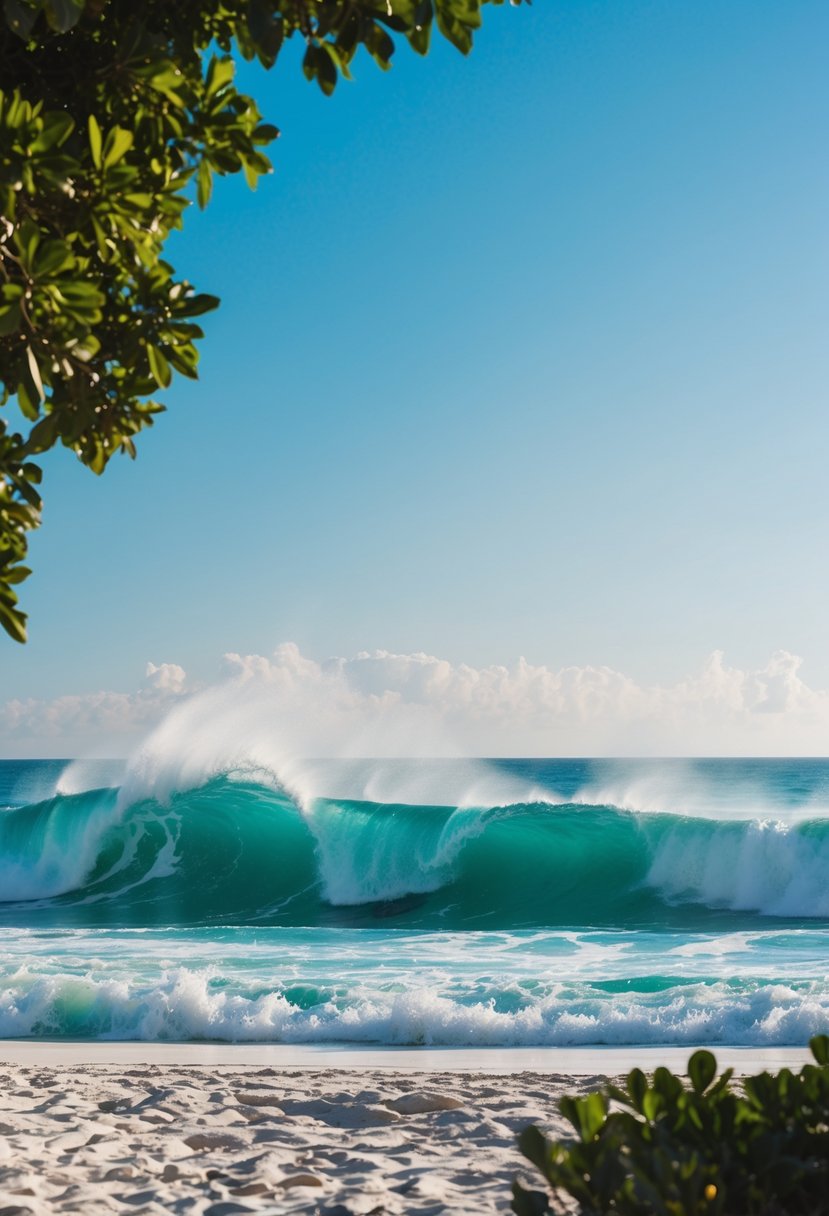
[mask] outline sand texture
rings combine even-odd
[[[503,1076],[432,1073],[285,1071],[269,1068],[218,1068],[99,1065],[51,1068],[0,1066],[0,1216],[44,1216],[48,1213],[190,1213],[200,1216],[232,1216],[247,1213],[306,1212],[329,1216],[507,1212],[511,1180],[523,1162],[515,1146],[515,1133],[531,1121],[552,1128],[563,1126],[554,1106],[557,1095],[592,1088],[600,1080],[524,1073]]]

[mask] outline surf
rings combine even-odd
[[[24,926],[110,927],[243,925],[417,928],[448,930],[610,927],[629,928],[737,929],[759,922],[812,923],[829,919],[829,820],[696,816],[670,812],[652,813],[584,801],[521,801],[484,805],[397,802],[329,796],[302,796],[268,774],[249,772],[216,773],[193,787],[156,793],[122,786],[59,794],[0,812],[0,924]]]
[[[0,1032],[1,1036],[193,1041],[311,1043],[317,1042],[502,1046],[718,1042],[792,1046],[824,1028],[829,1014],[829,986],[816,960],[825,957],[827,930],[701,936],[697,941],[678,933],[463,932],[259,928],[23,931],[7,929],[0,967]]]

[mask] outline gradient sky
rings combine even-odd
[[[118,459],[100,481],[62,452],[47,461],[45,524],[31,545],[35,575],[25,587],[31,642],[24,648],[0,639],[0,700],[136,686],[149,659],[210,678],[223,651],[268,653],[288,638],[317,658],[375,648],[433,653],[459,663],[607,664],[644,681],[676,681],[718,647],[737,665],[760,665],[779,647],[801,655],[811,684],[829,686],[827,266],[829,8],[823,0],[537,0],[533,8],[490,10],[469,60],[441,45],[423,62],[402,48],[388,75],[363,57],[331,100],[303,81],[293,54],[271,75],[246,67],[242,79],[284,134],[274,149],[276,172],[252,195],[240,180],[220,182],[206,214],[193,213],[169,252],[179,271],[224,302],[207,324],[199,383],[174,385],[167,414],[140,441],[138,462]]]

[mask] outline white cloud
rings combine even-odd
[[[173,694],[179,694],[185,691],[187,677],[184,669],[177,664],[165,663],[157,665],[152,662],[148,662],[146,668],[146,682],[152,689]]]
[[[182,705],[180,746],[186,746],[187,722],[204,730],[208,719],[215,723],[232,703],[236,717],[260,735],[284,733],[311,754],[637,755],[826,754],[829,737],[829,691],[810,688],[801,677],[801,658],[778,650],[763,667],[751,671],[728,666],[721,651],[713,652],[698,671],[673,685],[641,684],[623,673],[604,666],[567,667],[557,670],[520,660],[509,666],[471,667],[422,653],[396,654],[381,650],[317,662],[288,642],[269,656],[226,654],[223,681],[190,698],[186,673],[175,663],[147,663],[145,684],[133,693],[102,692],[47,701],[11,701],[0,707],[0,734],[7,754],[124,754],[175,706]]]
[[[156,665],[151,662],[147,664],[145,682],[134,692],[100,691],[85,694],[65,695],[52,700],[16,699],[0,705],[0,754],[26,756],[125,755],[145,731],[152,728],[187,690],[186,672],[179,665],[163,663]]]

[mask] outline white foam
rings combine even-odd
[[[686,957],[720,957],[726,955],[741,954],[750,952],[755,942],[762,939],[763,935],[744,932],[738,932],[711,937],[703,936],[675,947],[672,951],[674,955]]]
[[[493,814],[473,808],[454,810],[446,820],[426,813],[410,817],[402,828],[399,813],[387,809],[381,815],[352,807],[342,808],[333,802],[316,800],[305,810],[305,817],[315,839],[318,863],[326,900],[335,905],[356,905],[437,890],[451,880],[453,865],[467,842],[482,833]]]
[[[86,807],[70,820],[70,807],[63,808],[63,815],[56,818],[53,811],[45,824],[35,824],[28,835],[3,831],[2,866],[0,873],[0,902],[39,900],[63,894],[81,887],[94,868],[104,836],[121,816],[113,801],[101,801]],[[17,815],[30,813],[18,810]]]
[[[773,821],[724,824],[715,830],[701,822],[697,827],[685,821],[657,839],[647,881],[670,900],[694,901],[705,905],[786,917],[829,917],[829,832],[812,832],[802,826]]]
[[[460,1003],[423,986],[395,992],[359,990],[304,1010],[277,990],[249,996],[216,984],[217,971],[179,968],[163,972],[156,983],[146,984],[116,976],[32,975],[24,967],[2,981],[0,988],[0,1037],[66,1035],[151,1041],[209,1039],[231,1042],[318,1043],[337,1042],[440,1046],[537,1046],[699,1044],[798,1046],[829,1027],[829,991],[826,984],[797,989],[785,984],[767,984],[739,994],[727,983],[687,986],[654,999],[634,994],[575,1000],[562,991],[551,993],[515,1012],[499,1012],[492,1003]]]
[[[284,789],[303,807],[319,796],[391,803],[488,807],[510,803],[558,800],[556,795],[484,761],[465,758],[437,716],[426,707],[404,702],[391,692],[369,695],[355,691],[340,667],[311,664],[292,652],[284,666],[243,667],[240,675],[207,688],[176,704],[136,751],[129,762],[121,796],[124,806],[148,796],[165,803],[174,792],[198,787],[218,774],[256,775]]]
[[[594,763],[602,776],[582,787],[571,800],[577,804],[615,807],[622,810],[644,814],[668,813],[692,818],[742,820],[773,818],[794,822],[821,816],[821,806],[816,800],[795,806],[775,800],[768,788],[747,777],[732,773],[726,782],[717,779],[701,765],[690,760],[653,761],[601,760]]]
[[[60,795],[72,795],[102,788],[116,788],[122,783],[125,765],[123,761],[84,759],[77,759],[69,762],[58,779],[54,792]]]

